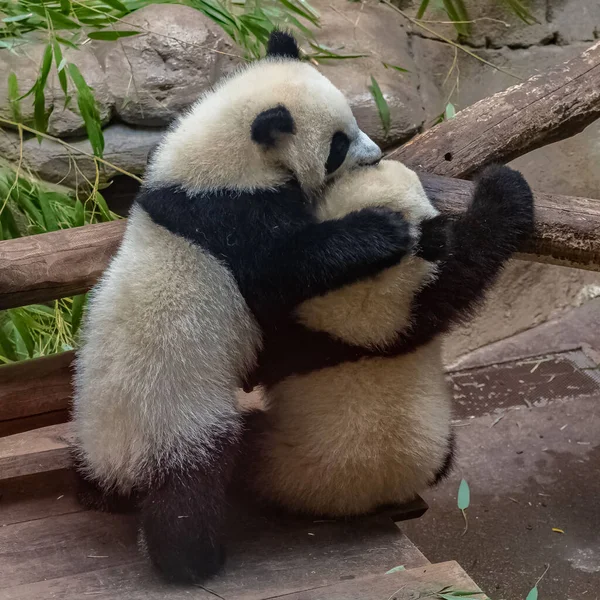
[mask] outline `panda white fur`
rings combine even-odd
[[[420,249],[396,265],[371,278],[306,301],[292,314],[289,327],[267,342],[261,358],[266,411],[249,417],[246,443],[249,459],[240,474],[259,497],[295,511],[324,516],[349,516],[371,512],[382,506],[406,502],[445,476],[453,464],[454,438],[451,429],[451,396],[444,377],[440,336],[452,322],[464,317],[519,242],[533,227],[532,194],[520,174],[503,167],[489,167],[478,182],[470,210],[451,227],[430,203],[417,175],[398,162],[384,161],[377,166],[346,173],[330,188],[318,213],[324,219],[335,218],[368,204],[385,205],[401,212],[414,229],[421,229]]]
[[[151,159],[143,188],[135,201],[121,248],[92,294],[82,347],[77,359],[73,421],[77,438],[75,457],[80,486],[79,497],[86,506],[106,510],[140,509],[140,541],[154,564],[167,579],[193,582],[217,571],[223,560],[221,533],[227,505],[227,489],[239,449],[242,417],[235,401],[236,391],[255,364],[263,333],[302,301],[385,269],[400,260],[413,243],[407,223],[392,211],[366,209],[333,221],[318,222],[314,204],[328,179],[358,165],[378,162],[381,150],[359,129],[343,94],[311,66],[298,60],[298,47],[291,36],[277,31],[270,37],[268,57],[236,73],[198,101],[169,131]]]

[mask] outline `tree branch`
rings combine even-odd
[[[482,100],[459,112],[455,117],[432,128],[391,153],[389,157],[401,161],[411,168],[450,177],[467,178],[489,163],[496,162],[505,163],[533,150],[576,134],[600,116],[600,41],[580,55],[550,73],[537,75],[522,83]]]

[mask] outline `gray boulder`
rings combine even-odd
[[[92,47],[105,72],[107,84],[115,101],[115,110],[120,119],[129,124],[152,126],[166,125],[182,110],[190,105],[222,76],[241,62],[240,53],[221,28],[199,11],[187,6],[168,4],[154,4],[141,9],[123,19],[118,29],[140,31],[139,35],[120,39],[115,42],[95,42]]]

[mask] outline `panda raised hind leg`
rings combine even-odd
[[[505,166],[493,165],[484,169],[476,179],[472,201],[466,212],[451,224],[448,257],[440,265],[437,277],[415,297],[413,308],[413,325],[410,333],[398,340],[398,346],[417,347],[462,321],[469,318],[482,300],[487,289],[494,283],[505,264],[534,230],[534,204],[531,189],[520,173]],[[424,228],[421,244],[426,246],[431,245],[430,238],[438,235],[437,227],[432,227],[430,233]]]

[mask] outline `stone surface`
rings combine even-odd
[[[563,44],[579,41],[592,41],[600,37],[600,2],[596,0],[548,0],[547,16],[552,25],[558,32],[559,42]]]
[[[593,598],[600,573],[599,517],[597,499],[600,489],[595,472],[599,459],[600,420],[597,413],[600,396],[574,393],[567,399],[539,398],[530,409],[520,404],[517,395],[502,394],[463,404],[457,401],[457,467],[448,481],[424,495],[431,509],[420,519],[403,523],[402,529],[433,563],[452,556],[494,600],[524,599],[549,563],[550,567],[540,584],[540,598],[555,600]],[[600,330],[598,326],[598,304],[596,300],[592,310],[579,309],[571,311],[560,320],[496,344],[493,350],[479,352],[479,364],[490,364],[490,359],[506,360],[517,346],[519,356],[535,356],[561,351],[565,341],[576,342],[572,330],[587,331],[587,341],[595,348],[600,348]],[[469,531],[463,536],[464,522],[455,502],[459,481],[464,477],[471,487],[471,504],[468,511]],[[599,361],[585,371],[593,380],[600,381]],[[473,370],[478,364],[476,358],[464,366]],[[560,528],[565,533],[553,532],[552,528]],[[532,359],[530,372],[537,363]]]
[[[93,160],[67,148],[57,142],[44,139],[40,145],[35,138],[28,138],[23,145],[23,164],[43,179],[53,182],[60,182],[67,186],[74,186],[83,183],[82,175],[93,181],[96,173]],[[163,130],[151,128],[134,128],[121,124],[114,124],[104,130],[105,144],[104,159],[136,175],[143,174],[149,152],[161,138]],[[0,131],[0,156],[16,162],[19,156],[19,141],[16,132]],[[119,172],[108,166],[100,164],[100,185],[106,184]],[[91,154],[92,150],[87,139],[69,142],[75,148]],[[79,172],[73,168],[72,159],[76,159]]]
[[[46,45],[40,43],[19,47],[13,54],[5,50],[0,51],[0,114],[11,119],[12,116],[8,100],[7,83],[7,74],[12,71],[18,75],[19,92],[23,94],[32,86],[37,78]],[[48,134],[59,137],[70,137],[82,134],[86,130],[77,105],[75,88],[69,80],[69,92],[74,98],[64,109],[64,94],[59,84],[54,61],[53,63],[45,90],[46,107],[54,106],[48,125]],[[63,48],[63,58],[77,65],[89,86],[93,88],[101,119],[103,124],[107,124],[112,115],[113,99],[106,83],[104,73],[96,57],[88,46],[84,46],[78,50]],[[29,120],[33,119],[33,94],[20,102],[20,110],[24,119]]]
[[[166,125],[181,111],[189,106],[216,82],[222,74],[228,72],[236,65],[241,63],[240,53],[220,27],[199,11],[185,5],[155,4],[141,9],[123,19],[119,29],[140,31],[139,35],[120,39],[116,42],[95,42],[93,46],[97,57],[105,71],[107,83],[114,98],[116,114],[126,123],[150,126]]]
[[[378,3],[353,3],[346,0],[322,0],[313,3],[321,14],[322,26],[316,33],[319,43],[341,54],[369,54],[364,59],[320,61],[319,70],[344,92],[349,100],[361,128],[377,142],[384,147],[404,141],[416,133],[425,121],[426,117],[419,93],[419,79],[409,48],[409,42],[401,17],[390,8]],[[387,137],[384,132],[380,116],[370,91],[371,75],[375,78],[380,87],[390,109],[391,126]],[[410,73],[401,73],[392,68],[385,68],[383,63],[407,69]]]

